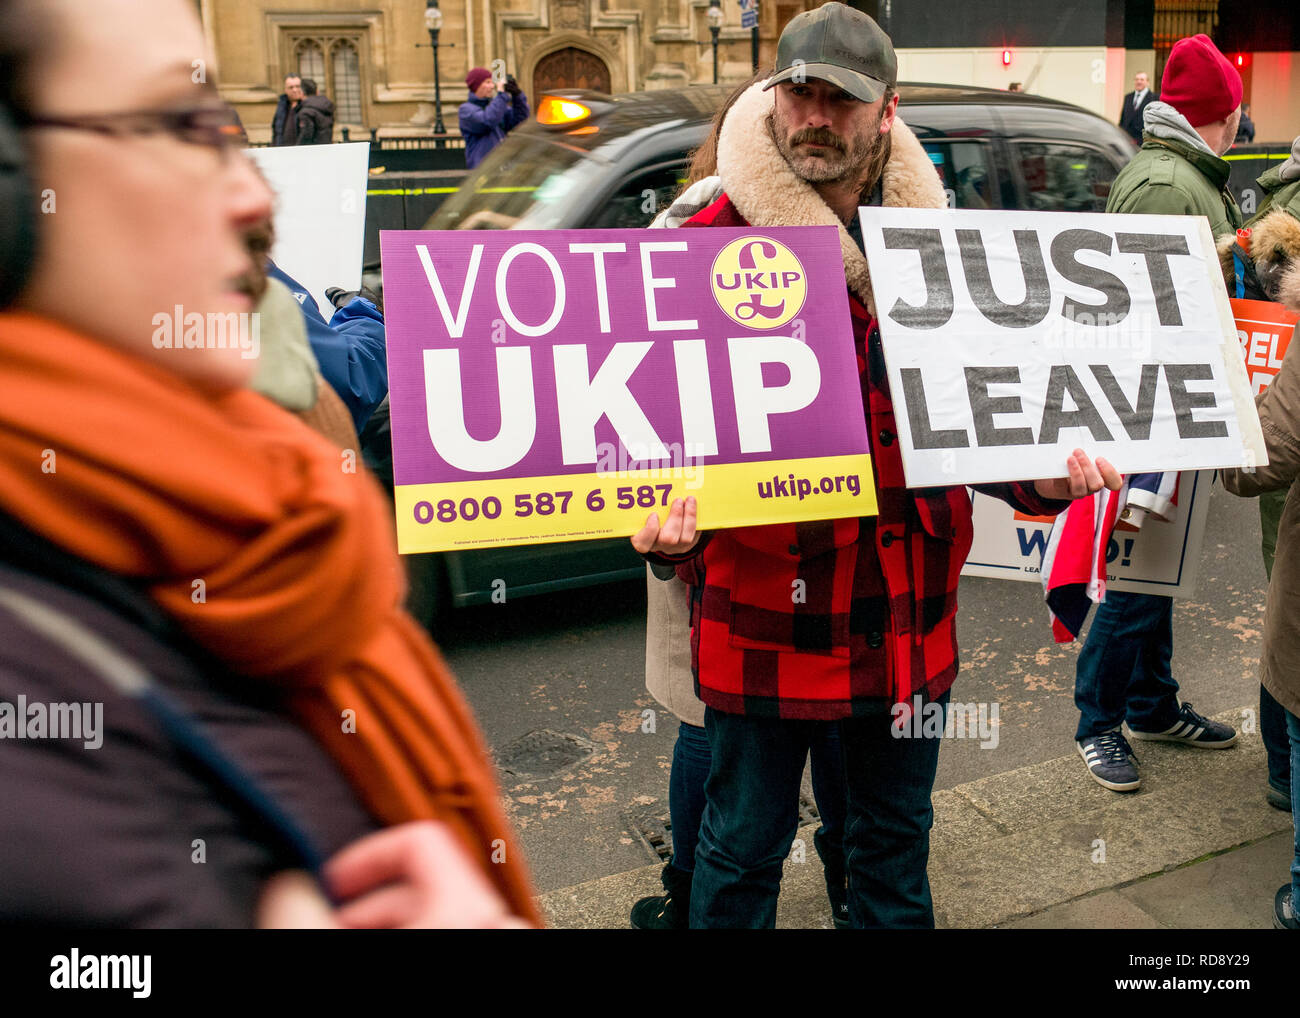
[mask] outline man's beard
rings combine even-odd
[[[786,138],[772,114],[768,116],[768,125],[779,151],[797,175],[809,183],[829,183],[864,177],[864,187],[873,184],[883,164],[881,156],[890,139],[879,132],[880,116],[865,134],[855,138],[845,139],[824,128],[805,128]],[[814,155],[798,147],[805,143],[814,143],[829,146],[830,152]]]

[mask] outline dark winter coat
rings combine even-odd
[[[327,144],[332,142],[332,133],[334,122],[334,104],[327,96],[317,95],[303,97],[297,116],[297,145],[316,144]]]
[[[292,105],[287,95],[282,93],[279,97],[277,108],[272,124],[272,139],[271,144],[276,147],[295,144],[297,135],[297,115],[298,106]]]
[[[1235,139],[1235,143],[1240,144],[1247,143],[1253,143],[1256,131],[1255,125],[1249,116],[1243,111],[1241,114],[1237,133]]]
[[[6,516],[0,516],[0,702],[36,704],[102,704],[101,724],[94,744],[75,738],[0,738],[5,807],[0,813],[0,924],[116,928],[252,927],[264,882],[275,872],[306,867],[308,857],[270,833],[268,817],[249,788],[261,789],[321,857],[328,857],[376,828],[336,766],[307,732],[286,717],[254,683],[243,681],[191,644],[145,595],[123,580],[48,543]],[[220,757],[236,764],[250,781],[245,786],[226,780],[183,748],[159,713],[138,697],[121,692],[107,678],[125,667],[142,671]],[[14,597],[38,607],[63,635],[41,631],[12,607]],[[105,643],[114,652],[86,651],[86,637]]]

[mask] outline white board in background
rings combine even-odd
[[[361,285],[369,159],[369,142],[247,149],[275,192],[275,242],[271,257],[282,270],[305,287],[328,322],[334,308],[325,297],[325,290],[335,286],[354,291]]]

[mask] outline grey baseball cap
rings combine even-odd
[[[838,2],[827,2],[817,9],[799,14],[787,24],[779,39],[776,70],[765,86],[765,90],[788,80],[820,79],[835,85],[862,101],[870,103],[879,100],[887,87],[895,87],[897,79],[897,60],[890,38],[870,16]]]

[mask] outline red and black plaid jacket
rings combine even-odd
[[[698,695],[709,707],[728,713],[796,719],[833,720],[879,708],[880,698],[900,703],[921,690],[935,698],[951,687],[958,665],[955,624],[957,580],[973,539],[971,503],[965,487],[906,489],[879,332],[869,312],[850,290],[849,300],[878,501],[879,516],[716,530],[705,535],[690,557],[674,559],[680,577],[691,586],[693,667]],[[1069,503],[1042,499],[1030,484],[1014,483],[979,487],[1030,515],[1053,515]],[[744,227],[748,225],[725,195],[682,227]]]

